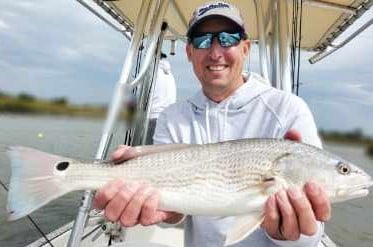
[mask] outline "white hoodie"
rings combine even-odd
[[[266,81],[256,74],[250,73],[244,84],[240,87],[229,97],[219,103],[215,103],[206,97],[201,91],[189,100],[172,105],[162,112],[159,117],[153,139],[155,144],[168,143],[178,143],[201,144],[245,138],[282,138],[288,130],[293,129],[300,131],[303,142],[316,146],[321,148],[321,142],[319,138],[313,117],[307,105],[301,98],[276,89],[268,85]],[[223,246],[226,232],[233,222],[233,217],[220,218],[195,216],[187,216],[185,228],[185,246]],[[319,224],[318,232],[311,237],[303,236],[297,241],[280,241],[272,239],[260,228],[235,246],[317,246],[323,231],[323,225]]]

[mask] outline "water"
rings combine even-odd
[[[331,239],[339,246],[344,246],[369,247],[373,246],[373,192],[370,188],[370,194],[366,197],[353,200],[333,205],[332,219],[326,224],[326,231]],[[329,144],[325,148],[334,153],[337,154],[358,165],[371,175],[373,175],[373,159],[366,156],[364,148],[356,146]]]
[[[5,154],[5,147],[8,145],[20,145],[32,147],[49,152],[58,154],[64,156],[85,160],[91,160],[95,155],[100,139],[103,124],[103,120],[93,120],[62,117],[32,117],[17,115],[0,115],[0,180],[7,185],[9,181],[10,169],[8,160]],[[40,226],[43,232],[47,233],[57,228],[62,225],[74,220],[79,206],[81,193],[75,192],[54,201],[31,215],[32,219]],[[15,222],[8,223],[6,220],[6,193],[4,189],[0,187],[0,246],[23,246],[41,237],[41,236],[32,226],[31,222],[26,217]],[[118,133],[114,139],[112,148],[114,148],[122,142],[118,139],[123,139],[123,130],[120,125],[117,128]]]
[[[22,145],[32,147],[46,151],[79,159],[92,159],[95,154],[99,141],[103,124],[102,120],[74,119],[63,117],[35,117],[12,115],[0,115],[0,179],[7,185],[10,176],[9,162],[5,154],[5,146],[10,145]],[[333,205],[333,215],[331,221],[327,223],[326,230],[329,236],[340,246],[351,246],[368,247],[372,246],[373,236],[373,197],[371,193],[368,197]],[[79,205],[80,193],[71,193],[49,204],[31,215],[32,219],[47,233],[74,219]],[[34,228],[29,220],[25,218],[15,222],[7,223],[5,214],[6,194],[5,190],[0,187],[0,246],[23,246],[41,237],[39,233]],[[327,144],[325,148],[359,165],[369,173],[373,175],[373,160],[365,156],[363,147]],[[113,142],[112,148],[121,143],[123,132],[120,125],[118,125],[116,137]]]

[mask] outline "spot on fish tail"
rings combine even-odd
[[[69,162],[65,161],[61,162],[60,162],[56,165],[56,169],[60,171],[63,171],[67,169],[69,165]]]

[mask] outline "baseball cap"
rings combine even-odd
[[[231,4],[224,1],[211,1],[200,6],[195,9],[189,22],[187,34],[187,37],[190,37],[193,33],[196,27],[203,21],[215,16],[219,16],[224,17],[236,23],[239,28],[246,34],[246,30],[244,25],[244,21],[242,17],[238,8]]]

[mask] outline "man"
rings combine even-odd
[[[238,10],[233,6],[225,2],[218,1],[209,3],[196,9],[189,24],[186,53],[202,86],[202,90],[189,100],[175,104],[166,109],[159,117],[154,137],[154,143],[206,143],[245,138],[285,138],[299,140],[317,146],[321,146],[313,118],[306,104],[299,98],[267,86],[259,76],[252,74],[243,77],[242,71],[245,58],[249,54],[250,42],[247,38],[245,26]],[[304,192],[294,188],[280,191],[269,198],[265,206],[265,219],[261,227],[235,246],[317,246],[323,231],[322,221],[326,221],[330,216],[330,203],[324,190],[317,184],[311,182],[306,184]],[[176,213],[157,211],[159,196],[151,186],[129,185],[118,179],[103,188],[96,194],[95,207],[105,208],[105,214],[108,219],[121,222],[125,227],[140,223],[146,225],[162,222],[175,223],[183,220],[183,216]],[[213,217],[187,216],[185,220],[185,246],[223,246],[226,232],[233,223],[234,217],[217,218]],[[112,158],[118,162],[135,155],[131,154],[131,148],[126,147],[116,150]]]
[[[161,58],[158,65],[158,69],[153,92],[149,115],[150,121],[149,119],[149,124],[146,144],[153,144],[153,137],[156,124],[156,120],[161,112],[170,105],[176,102],[176,85],[174,77],[172,73],[170,63],[166,60],[167,56],[163,53],[161,53]]]

